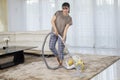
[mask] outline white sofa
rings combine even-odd
[[[26,50],[24,51],[28,53],[41,54],[42,45],[45,37],[50,31],[48,30],[43,30],[41,31],[36,31],[22,32],[0,32],[0,47],[2,47],[6,44],[3,43],[3,39],[9,37],[10,41],[9,42],[9,46],[34,46],[38,47],[30,50]],[[48,39],[46,43],[45,50],[45,54],[48,55],[46,54],[51,55],[52,54],[49,49],[49,44],[48,46],[49,42],[49,36]]]

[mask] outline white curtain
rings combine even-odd
[[[71,6],[70,13],[73,19],[73,24],[69,29],[67,36],[67,43],[71,46],[76,47],[80,47],[99,48],[120,48],[120,31],[119,33],[120,27],[120,22],[119,24],[120,18],[120,0],[16,0],[8,0],[8,8],[9,6],[8,13],[9,13],[8,18],[9,31],[35,31],[49,29],[50,31],[51,27],[51,19],[54,14],[57,10],[61,10],[61,6],[63,2],[69,2]],[[15,5],[11,5],[14,1]]]
[[[24,5],[24,0],[7,0],[7,6],[8,12],[7,10],[8,14],[8,31],[26,31],[26,24],[25,26],[26,22],[25,14]]]
[[[93,10],[92,1],[90,0],[75,0],[73,6],[73,10],[70,12],[73,12],[72,19],[73,17],[73,24],[72,28],[74,29],[74,44],[70,44],[73,46],[84,47],[93,47],[94,41],[94,33],[93,18]]]
[[[41,14],[39,12],[40,8],[39,10],[39,0],[26,0],[25,6],[26,12],[25,10],[26,14],[26,28],[27,26],[26,30],[28,31],[32,31],[39,30],[40,29],[39,25],[40,27],[40,23],[39,19]]]
[[[95,46],[99,48],[116,48],[117,46],[117,41],[116,43],[117,39],[117,34],[116,27],[117,29],[116,20],[117,20],[116,17],[117,19],[116,12],[117,11],[116,8],[117,8],[114,0],[96,0],[95,3],[97,4],[94,4],[95,14],[94,12],[95,16],[93,17],[95,17],[94,21],[95,27],[95,33],[96,31],[95,36],[96,44]]]
[[[117,11],[117,30],[118,34],[117,32],[118,36],[116,37],[118,38],[117,42],[118,40],[118,46],[120,49],[120,21],[119,23],[120,19],[120,0],[117,1],[119,2],[115,2],[118,4]]]
[[[26,0],[25,6],[26,12],[26,23],[27,31],[35,31],[39,30],[50,29],[51,27],[51,23],[50,22],[52,21],[50,21],[54,12],[55,12],[55,1],[53,0]]]

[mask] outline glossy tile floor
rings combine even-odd
[[[109,55],[112,56],[110,55],[115,56],[120,56],[120,50],[116,49],[107,49],[93,48],[81,48],[75,47],[77,48],[73,47],[75,48],[72,47],[69,47],[69,51],[72,53],[77,53],[75,52],[79,53],[78,52],[82,54],[88,54],[103,55]],[[93,78],[90,80],[120,80],[120,60],[116,62],[112,65],[99,74],[97,75]]]

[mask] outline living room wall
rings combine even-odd
[[[9,30],[7,28],[7,5],[6,0],[0,0],[0,32],[5,31]]]

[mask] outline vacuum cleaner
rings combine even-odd
[[[84,66],[85,66],[83,61],[80,57],[80,56],[73,54],[70,53],[65,42],[63,41],[64,46],[65,45],[67,52],[69,56],[69,57],[70,58],[65,61],[66,65],[60,66],[59,65],[56,67],[52,67],[49,65],[48,64],[48,63],[45,57],[45,53],[44,48],[48,37],[52,34],[53,34],[55,33],[51,32],[47,34],[44,40],[42,47],[42,53],[43,61],[44,61],[47,68],[53,70],[55,70],[62,67],[68,70],[72,69],[76,68],[74,69],[81,68],[79,69],[84,70]],[[62,41],[62,38],[59,34],[58,36]]]

